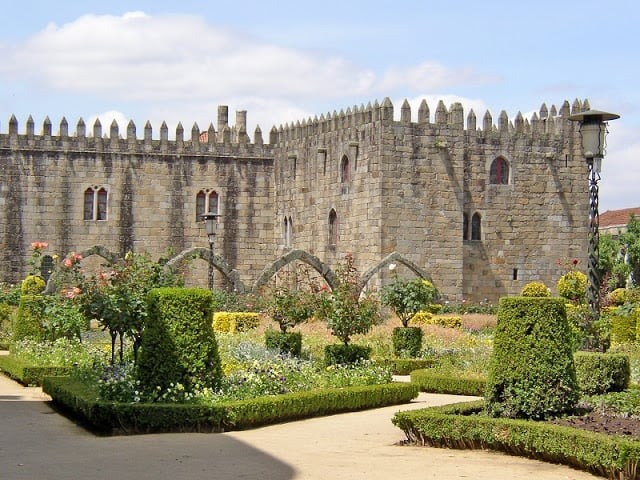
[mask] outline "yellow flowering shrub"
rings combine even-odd
[[[222,333],[231,333],[242,332],[257,328],[260,322],[259,314],[254,312],[215,312],[213,316],[213,327],[214,331]]]
[[[547,297],[551,296],[550,292],[547,286],[542,282],[538,281],[534,281],[526,284],[521,291],[521,296],[528,297]]]

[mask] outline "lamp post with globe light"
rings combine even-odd
[[[209,244],[210,258],[208,264],[208,286],[209,290],[213,290],[214,280],[214,271],[213,266],[215,237],[217,232],[218,220],[219,214],[213,212],[209,212],[201,216],[204,222]]]

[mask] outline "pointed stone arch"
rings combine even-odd
[[[317,271],[325,280],[331,289],[334,289],[337,284],[337,279],[335,273],[331,270],[329,266],[324,263],[318,258],[303,250],[291,250],[279,258],[269,266],[265,268],[255,282],[252,291],[257,292],[262,286],[266,285],[277,272],[286,265],[295,261],[300,261],[307,264]]]
[[[244,293],[246,289],[240,278],[239,274],[236,269],[231,269],[227,263],[222,257],[215,255],[212,256],[209,249],[202,247],[193,247],[183,251],[168,261],[165,265],[165,269],[169,269],[173,272],[177,271],[181,265],[190,260],[197,259],[202,259],[209,263],[218,270],[232,287],[234,292],[240,293]]]
[[[57,264],[48,281],[45,289],[43,293],[48,294],[54,293],[56,289],[56,282],[62,268],[64,268],[64,261],[71,258],[75,253],[80,255],[83,259],[95,255],[99,256],[105,259],[108,263],[113,264],[120,262],[123,258],[118,254],[112,252],[102,245],[96,245],[80,252],[75,252],[68,255],[60,262]]]
[[[361,288],[362,290],[374,275],[387,266],[392,263],[399,263],[404,265],[408,268],[420,278],[428,280],[433,283],[430,275],[426,271],[410,260],[406,258],[398,252],[394,251],[364,273],[362,274],[360,282]]]

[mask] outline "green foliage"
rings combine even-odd
[[[367,346],[352,344],[334,344],[325,346],[325,358],[324,362],[326,366],[337,365],[343,365],[354,364],[364,360],[369,360],[371,349]]]
[[[417,312],[410,320],[408,324],[413,326],[428,325],[438,325],[449,328],[458,328],[462,327],[462,317],[450,315],[434,315],[426,311]]]
[[[291,289],[285,286],[278,286],[274,290],[268,297],[265,306],[264,312],[274,321],[278,324],[281,332],[286,333],[288,329],[306,321],[313,315],[317,307],[317,303],[313,294],[300,289]]]
[[[398,327],[393,329],[392,337],[393,351],[395,356],[400,357],[416,357],[420,353],[422,346],[423,330],[419,327]]]
[[[430,325],[434,323],[433,321],[434,313],[427,311],[419,311],[414,314],[409,321],[408,324],[412,326]]]
[[[632,305],[627,304],[617,308],[610,312],[605,314],[610,322],[611,326],[611,341],[615,343],[622,343],[635,342],[637,338],[637,330],[640,317],[640,308],[637,308]]]
[[[608,294],[608,300],[612,305],[617,306],[622,306],[626,302],[627,294],[627,288],[617,288]]]
[[[45,300],[43,296],[39,295],[23,294],[20,299],[20,302],[14,320],[12,327],[13,341],[18,341],[29,338],[39,340],[43,338],[45,333],[43,325],[45,314]]]
[[[386,364],[390,364],[394,375],[408,375],[415,370],[424,369],[433,366],[433,361],[429,359],[407,358],[394,358],[392,359],[386,359],[382,362]]]
[[[5,283],[0,282],[0,303],[5,304],[16,307],[18,306],[21,294],[21,286],[17,285],[12,285]]]
[[[509,452],[509,454],[566,464],[576,468],[592,472],[600,476],[612,478],[633,478],[636,466],[640,460],[640,441],[586,431],[555,425],[550,423],[487,417],[481,414],[482,402],[470,402],[446,406],[396,413],[392,422],[404,432],[410,442],[428,446],[441,447],[488,449]]]
[[[583,400],[586,406],[594,411],[603,415],[614,417],[621,417],[625,418],[632,417],[636,418],[640,417],[640,389],[636,388],[626,390],[591,396]]]
[[[633,215],[632,215],[627,225],[626,232],[620,235],[620,241],[622,248],[626,254],[627,262],[630,268],[630,274],[633,285],[640,285],[640,220]]]
[[[21,291],[22,295],[37,295],[43,292],[46,286],[44,280],[40,276],[34,275],[28,275],[22,282],[21,287]]]
[[[527,283],[522,289],[520,294],[524,297],[547,297],[551,296],[549,289],[543,282],[536,281]]]
[[[368,333],[374,324],[380,321],[380,306],[378,300],[371,294],[366,294],[362,296],[359,282],[359,276],[354,264],[354,260],[352,254],[347,254],[344,261],[336,270],[339,282],[335,290],[329,294],[323,294],[320,298],[318,316],[326,321],[331,333],[339,339],[347,346],[353,335]]]
[[[401,280],[396,277],[392,282],[384,287],[381,292],[381,299],[383,304],[391,307],[402,323],[402,327],[408,327],[409,320],[419,311],[427,309],[439,296],[438,290],[429,281],[418,278],[411,280]]]
[[[323,415],[374,408],[405,403],[416,397],[418,392],[415,386],[407,383],[398,383],[307,391],[241,401],[221,402],[213,405],[193,404],[129,403],[107,402],[96,400],[96,389],[75,378],[67,377],[47,377],[43,384],[43,391],[51,396],[57,404],[61,405],[83,424],[96,431],[108,434],[127,434],[161,432],[215,432],[244,429]]]
[[[75,338],[81,341],[81,333],[88,329],[88,321],[81,311],[79,305],[70,299],[54,295],[45,297],[44,315],[43,324],[45,338],[49,340],[55,340],[59,338]]]
[[[576,352],[574,356],[577,382],[583,395],[595,395],[622,391],[629,387],[631,373],[630,366],[630,362],[628,356],[620,354],[599,353],[591,352]]]
[[[494,350],[489,370],[486,397],[487,411],[493,416],[540,419],[552,417],[572,410],[577,403],[578,392],[571,346],[571,335],[567,321],[564,300],[558,298],[506,297],[501,299],[494,341]]]
[[[260,319],[258,314],[254,312],[228,312],[218,311],[213,314],[213,328],[215,332],[226,333],[230,333],[243,332],[257,328],[260,322]]]
[[[82,311],[88,318],[94,318],[99,320],[104,329],[108,330],[112,339],[112,363],[115,363],[115,343],[118,336],[120,337],[120,362],[123,362],[123,344],[125,335],[130,337],[133,343],[134,353],[134,358],[137,358],[137,352],[141,344],[147,318],[146,299],[147,294],[152,288],[172,286],[179,282],[178,278],[164,270],[161,264],[152,261],[147,255],[128,252],[122,262],[111,265],[106,265],[107,270],[84,280],[80,288],[81,292],[79,298]]]
[[[211,305],[212,293],[204,289],[160,288],[149,291],[148,321],[143,339],[138,364],[138,378],[146,390],[157,391],[160,395],[172,385],[182,384],[188,393],[197,386],[215,388],[220,384],[222,372],[216,341],[210,322],[212,316]]]
[[[235,312],[252,312],[261,311],[263,308],[263,302],[262,298],[254,295],[234,292],[229,292],[222,290],[214,290],[212,293],[213,297],[212,306],[214,312],[222,311]]]
[[[13,321],[14,307],[11,306],[5,303],[0,302],[0,344],[4,343],[4,342],[9,340],[12,336],[12,325]]]
[[[610,234],[605,233],[599,236],[598,253],[599,257],[598,266],[598,271],[601,279],[606,280],[606,285],[607,290],[611,291],[625,286],[630,273],[630,267],[625,262],[622,252],[622,246],[619,240],[615,238]]]
[[[269,329],[265,331],[265,344],[268,349],[274,350],[284,354],[286,354],[298,357],[301,355],[302,347],[302,334],[299,332],[284,332]]]
[[[574,303],[584,303],[586,298],[587,276],[583,273],[577,270],[571,270],[559,278],[557,285],[557,291],[560,296]]]
[[[411,382],[417,386],[422,391],[432,393],[436,393],[460,395],[482,396],[486,389],[486,379],[474,376],[461,374],[450,374],[440,373],[431,369],[419,369],[411,372]]]

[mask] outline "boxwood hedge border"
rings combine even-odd
[[[32,365],[19,359],[12,355],[0,355],[0,371],[4,372],[9,377],[26,386],[41,386],[44,377],[49,376],[58,376],[69,375],[72,371],[72,367],[49,366],[45,367]]]
[[[567,427],[544,422],[489,417],[481,414],[484,406],[483,400],[396,413],[392,420],[393,424],[402,430],[410,443],[426,446],[462,449],[489,449],[554,463],[560,463],[605,477],[630,480],[638,478],[637,466],[640,459],[640,441]]]
[[[52,397],[53,405],[62,413],[70,417],[94,433],[104,435],[136,434],[170,432],[218,432],[249,429],[261,426],[313,417],[407,403],[418,396],[418,388],[412,384],[402,382],[377,385],[307,391],[241,401],[227,402],[212,406],[195,404],[147,404],[107,402],[98,400],[95,391],[91,387],[72,377],[45,377],[42,390]]]

